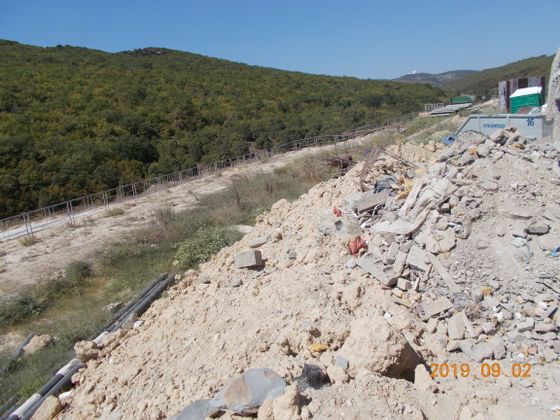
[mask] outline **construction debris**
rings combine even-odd
[[[235,263],[238,268],[246,268],[259,267],[263,265],[262,254],[260,250],[249,250],[236,254],[235,259]]]
[[[95,349],[87,367],[72,378],[77,387],[61,418],[111,417],[136,418],[162,418],[178,412],[185,406],[198,416],[257,415],[261,418],[337,418],[423,418],[550,418],[560,412],[560,372],[555,364],[560,355],[560,270],[554,252],[560,245],[560,175],[553,169],[560,158],[560,146],[523,138],[513,129],[501,129],[490,136],[465,131],[428,164],[413,166],[382,152],[370,154],[367,163],[358,163],[344,176],[319,184],[293,203],[281,199],[241,241],[221,251],[194,276],[213,279],[209,282],[192,279],[176,284],[142,316],[143,328],[128,331],[114,348]],[[227,379],[254,366],[269,366],[284,384],[276,399],[261,398],[273,388],[260,384],[261,392],[239,379],[233,386]],[[331,378],[320,387],[297,387],[305,364],[318,367],[306,370]],[[481,362],[498,363],[503,375],[482,375]],[[524,378],[512,376],[513,363],[530,366],[532,375]],[[435,370],[436,365],[467,366],[470,372]],[[232,401],[224,396],[238,388],[241,392]],[[219,405],[212,403],[221,389]],[[261,252],[267,257],[264,268]],[[259,265],[261,270],[246,270]]]

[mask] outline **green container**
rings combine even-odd
[[[541,94],[537,93],[533,93],[535,94],[530,94],[521,96],[511,97],[510,100],[510,105],[511,113],[517,113],[520,109],[528,107],[538,107],[542,105],[542,101]]]
[[[462,96],[456,96],[451,98],[451,104],[456,104],[471,103],[473,102],[473,98],[471,96],[467,96],[466,95]]]

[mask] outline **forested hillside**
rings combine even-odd
[[[198,162],[207,162],[246,152],[250,146],[264,147],[285,142],[290,139],[347,129],[418,109],[421,104],[440,100],[443,92],[434,87],[350,78],[311,75],[250,66],[188,53],[156,48],[114,53],[64,46],[42,48],[0,40],[0,217],[131,182],[149,176],[191,167]]]
[[[553,56],[544,56],[534,57],[507,64],[503,66],[483,70],[468,74],[461,78],[449,82],[443,85],[443,87],[455,93],[464,93],[488,97],[497,95],[499,81],[534,76],[545,76],[548,81]]]

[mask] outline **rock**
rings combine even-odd
[[[509,206],[507,207],[503,207],[498,210],[498,212],[501,216],[516,220],[529,219],[532,217],[532,212],[526,209],[521,208],[513,206]]]
[[[493,323],[489,322],[487,322],[482,324],[482,328],[485,334],[490,335],[492,335],[496,333],[496,328]]]
[[[470,164],[475,161],[475,157],[473,153],[472,154],[470,150],[466,150],[461,156],[459,159],[459,163],[464,166]]]
[[[340,349],[340,354],[349,361],[349,373],[354,377],[364,370],[390,377],[399,378],[413,375],[416,365],[420,363],[421,359],[402,334],[394,330],[388,323],[383,316],[375,316],[356,319],[351,324],[350,334]]]
[[[300,413],[302,402],[302,398],[299,393],[296,385],[292,384],[286,388],[284,394],[274,400],[268,400],[261,407],[258,412],[258,419],[285,420],[297,420],[301,418]]]
[[[216,394],[212,401],[212,405],[219,408],[231,410],[238,414],[246,415],[256,413],[266,399],[273,399],[282,395],[286,387],[286,383],[283,378],[270,369],[266,368],[250,369],[232,379],[220,392]]]
[[[97,359],[99,356],[100,352],[97,347],[96,343],[93,341],[80,341],[75,344],[74,349],[76,356],[82,363],[86,363],[87,361]]]
[[[558,330],[558,326],[555,325],[551,323],[546,323],[540,322],[542,323],[537,323],[534,327],[534,331],[538,333],[546,333],[555,332]]]
[[[498,191],[498,184],[495,183],[487,180],[483,180],[483,181],[479,183],[479,187],[486,191],[490,191],[493,192]]]
[[[268,241],[268,237],[261,236],[251,240],[250,242],[249,240],[248,246],[251,248],[258,248],[267,243]]]
[[[456,312],[447,322],[447,332],[450,339],[455,340],[460,340],[464,338],[465,333],[464,312]]]
[[[198,420],[205,419],[214,415],[221,411],[220,409],[213,405],[212,400],[206,399],[201,399],[193,402],[185,407],[181,412],[170,418],[170,420]]]
[[[487,341],[488,343],[492,348],[492,352],[494,356],[494,359],[499,360],[504,359],[506,355],[506,348],[503,341],[499,337],[495,336],[492,336],[494,337],[490,337]]]
[[[63,407],[58,398],[54,396],[48,396],[43,402],[40,406],[35,412],[31,418],[33,420],[49,420],[53,419],[62,411]]]
[[[384,204],[388,196],[386,189],[382,192],[376,193],[372,192],[364,193],[360,199],[355,202],[355,207],[358,214],[375,209],[376,207]]]
[[[343,295],[344,302],[352,309],[357,308],[361,303],[361,298],[364,291],[361,285],[356,283],[353,283],[348,286],[344,288]]]
[[[414,388],[421,390],[430,390],[434,391],[437,388],[435,384],[431,375],[423,364],[418,364],[415,369],[414,374]]]
[[[430,302],[422,302],[418,307],[418,312],[422,320],[426,320],[431,317],[439,313],[449,309],[453,307],[453,305],[446,296],[444,296]]]
[[[393,264],[393,271],[394,277],[396,277],[400,276],[404,268],[408,254],[407,253],[400,250],[397,254],[395,260]]]
[[[345,383],[349,381],[349,376],[346,370],[340,366],[336,365],[329,365],[327,368],[327,373],[330,379],[333,383]]]
[[[42,335],[37,335],[33,336],[29,342],[23,347],[23,352],[26,354],[32,354],[42,350],[53,343],[54,341],[53,337],[47,334]]]
[[[425,272],[429,269],[429,265],[426,262],[426,254],[418,245],[413,245],[410,249],[406,259],[406,264],[411,268],[420,271]]]
[[[517,331],[521,333],[523,332],[530,331],[534,328],[535,324],[535,323],[534,319],[530,318],[523,322],[520,322],[517,326]]]
[[[537,235],[543,235],[549,232],[550,228],[547,224],[538,221],[534,221],[526,227],[526,231],[530,234]]]
[[[426,237],[426,250],[434,254],[448,252],[455,247],[456,241],[455,234],[453,229],[447,229],[444,231],[437,231],[433,234]]]
[[[122,302],[114,302],[106,305],[103,308],[104,311],[109,313],[112,314],[116,314],[124,305],[124,303]]]
[[[386,264],[390,265],[394,263],[396,259],[396,257],[399,251],[399,247],[397,243],[393,242],[385,254],[385,264]]]
[[[247,234],[252,232],[254,228],[253,226],[249,225],[233,225],[232,228],[243,234]]]
[[[375,261],[373,256],[370,254],[364,254],[356,261],[358,266],[359,266],[365,271],[369,273],[376,279],[386,286],[391,286],[395,284],[397,280],[397,276],[394,276],[393,269],[389,266],[384,266],[384,264],[379,261]]]
[[[438,324],[438,322],[437,318],[430,318],[427,323],[426,332],[431,334],[435,332],[437,328]]]
[[[408,280],[403,278],[399,278],[397,281],[397,287],[400,289],[405,291],[411,289],[412,287],[412,282]]]
[[[487,359],[492,359],[493,355],[493,348],[490,343],[486,342],[481,342],[473,345],[469,348],[465,348],[461,345],[461,349],[465,355],[473,360],[473,361],[480,362]]]
[[[487,140],[482,144],[478,146],[477,151],[478,156],[483,158],[488,156],[494,147],[494,143],[491,142],[493,141]]]
[[[337,354],[335,357],[335,365],[342,368],[343,369],[347,369],[349,365],[349,363],[347,359],[342,356]]]
[[[301,375],[294,379],[297,383],[299,392],[302,392],[309,387],[315,389],[319,389],[323,386],[330,383],[328,375],[318,366],[311,364],[305,363],[302,371]]]
[[[250,250],[237,253],[234,258],[236,267],[239,268],[246,268],[259,267],[263,265],[262,255],[261,251],[257,250]]]
[[[127,330],[133,329],[136,322],[138,318],[138,315],[135,313],[131,313],[124,321],[121,326],[122,329]]]

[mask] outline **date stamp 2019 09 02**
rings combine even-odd
[[[527,378],[531,376],[532,365],[529,363],[514,363],[507,367],[498,362],[483,363],[478,366],[473,366],[469,363],[430,363],[431,376],[434,378],[445,378],[449,377],[462,378],[468,378],[476,375],[485,378],[492,377],[496,378],[501,376],[517,378]]]

